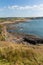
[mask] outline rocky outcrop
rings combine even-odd
[[[29,36],[22,38],[25,40],[23,41],[31,44],[35,44],[33,45],[38,44],[43,44],[43,39],[41,38],[33,37],[35,38]]]

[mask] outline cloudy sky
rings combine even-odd
[[[43,0],[0,0],[0,17],[34,17],[43,16]]]

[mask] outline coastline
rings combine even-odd
[[[10,21],[0,22],[0,25],[12,24],[15,23],[13,24],[24,22],[32,20],[33,19],[24,19],[22,20],[18,20]]]
[[[28,43],[32,44],[36,44],[39,43],[37,44],[43,43],[43,38],[37,37],[39,36],[29,34],[25,34],[13,33],[13,34],[9,32],[8,32],[6,28],[4,28],[6,29],[5,34],[7,32],[8,34],[7,33],[8,36],[7,41],[12,41],[10,42],[14,41],[12,42],[16,41],[18,43],[25,43],[25,41],[28,45]],[[9,24],[14,24],[12,23],[16,24],[22,22],[26,22],[28,20],[17,20],[13,22],[6,22],[0,23],[0,25],[5,25],[7,27],[6,25]],[[4,29],[3,29],[3,30],[4,30]]]

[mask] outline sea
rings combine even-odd
[[[14,24],[9,25],[9,30],[7,31],[14,33],[18,33],[25,34],[38,36],[43,38],[43,19],[31,19],[33,20],[28,20],[24,22],[21,22]]]

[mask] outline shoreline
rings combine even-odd
[[[27,19],[23,20],[18,20],[10,21],[0,22],[0,25],[9,24],[13,24],[14,22],[14,24],[27,21]]]
[[[26,44],[24,43],[29,44],[33,44],[34,45],[39,44],[43,44],[43,38],[38,37],[34,35],[24,34],[14,33],[12,34],[13,33],[9,33],[15,37],[11,40],[16,41],[16,43],[17,43],[21,44],[19,43]]]
[[[9,35],[10,38],[8,38],[9,39],[8,41],[11,40],[11,41],[16,41],[18,43],[19,42],[20,43],[26,42],[31,44],[36,44],[37,43],[39,44],[39,43],[43,43],[43,38],[41,38],[35,35],[31,35],[31,34],[19,34],[19,33],[13,33],[13,34],[9,32],[8,32],[8,30],[6,29],[6,32],[5,33],[8,32],[10,35]],[[13,24],[14,23],[14,24],[20,23],[20,22],[26,22],[27,20],[16,20],[15,22],[3,22],[3,23],[0,23],[0,24],[7,26],[7,24]],[[10,39],[11,38],[11,39]]]

